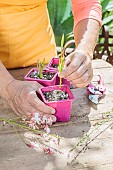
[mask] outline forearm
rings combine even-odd
[[[99,22],[95,20],[91,19],[83,19],[85,20],[81,20],[74,28],[74,33],[75,43],[77,48],[75,49],[80,50],[82,50],[92,58],[93,56],[93,52],[97,42],[99,31],[100,25],[99,27]]]
[[[14,80],[14,79],[9,73],[0,60],[0,95],[2,98],[6,98],[7,96],[7,90],[8,84]]]
[[[72,10],[74,18],[74,30],[75,42],[78,50],[79,49],[84,50],[86,53],[92,57],[95,46],[97,42],[99,29],[102,24],[101,17],[102,19],[102,8],[100,4],[100,0],[71,0],[72,6]]]

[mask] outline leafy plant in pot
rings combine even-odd
[[[53,70],[45,69],[44,68],[45,63],[45,59],[41,62],[38,61],[37,64],[37,68],[35,68],[31,69],[28,73],[24,78],[26,79],[24,80],[32,81],[36,81],[44,86],[50,86],[55,85],[56,82],[57,72]]]
[[[42,99],[46,105],[47,104],[49,106],[53,107],[56,111],[55,115],[57,119],[57,121],[59,121],[66,122],[70,120],[70,116],[72,104],[72,102],[75,98],[68,85],[54,85],[56,86],[52,86],[44,87],[40,88],[39,91],[41,95]]]

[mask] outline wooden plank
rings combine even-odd
[[[103,133],[95,140],[89,144],[88,149],[85,153],[81,153],[80,155],[74,163],[67,167],[67,154],[70,149],[75,146],[79,140],[83,137],[84,134],[94,131],[91,136],[92,138],[106,128],[112,121],[112,120],[106,124],[99,127],[99,129],[95,130],[95,124],[99,121],[104,121],[100,113],[108,111],[113,108],[113,80],[111,76],[113,75],[113,70],[111,66],[107,63],[99,60],[94,60],[94,73],[93,84],[98,80],[98,74],[102,75],[105,81],[105,85],[107,89],[105,97],[101,99],[99,104],[97,106],[91,103],[88,99],[88,94],[86,88],[81,88],[71,89],[77,99],[73,102],[71,121],[67,123],[58,123],[51,128],[51,133],[54,133],[65,138],[58,147],[59,150],[65,152],[62,156],[57,153],[50,155],[44,155],[40,149],[36,151],[33,149],[27,148],[15,133],[13,133],[13,129],[8,125],[4,126],[0,121],[0,170],[7,170],[11,169],[18,170],[31,170],[31,168],[34,170],[41,169],[48,170],[59,170],[65,168],[66,170],[70,169],[74,169],[80,170],[78,169],[97,170],[105,169],[112,170],[113,168],[113,150],[112,152],[113,144],[113,132],[112,128],[109,128]],[[0,98],[0,111],[1,117],[12,118],[16,116],[9,107],[7,103]],[[23,79],[24,75],[27,73],[30,68],[26,68],[24,69],[19,69],[10,71],[13,76],[18,79]],[[19,130],[24,132],[20,134],[25,138],[29,139],[29,134],[20,129]],[[76,155],[78,150],[80,150],[82,146],[79,146],[76,151],[72,152],[72,159]],[[31,132],[31,137],[33,135]]]
[[[90,133],[95,127],[90,128],[90,127],[87,123],[83,124],[79,123],[79,124],[71,126],[69,126],[66,128],[63,127],[53,128],[53,132],[61,135],[65,137],[66,139],[62,141],[58,147],[60,150],[65,152],[65,154],[61,155],[57,153],[56,153],[52,155],[44,155],[42,151],[40,149],[36,151],[37,150],[31,149],[26,147],[18,137],[18,136],[14,134],[0,135],[0,170],[10,170],[8,169],[21,170],[29,170],[32,168],[33,170],[38,169],[47,169],[52,170],[54,169],[59,170],[64,168],[67,169],[81,169],[93,167],[98,170],[100,170],[99,167],[103,165],[109,165],[111,169],[112,168],[113,158],[113,154],[112,150],[113,146],[113,132],[110,128],[108,129],[89,145],[88,148],[85,153],[81,153],[80,155],[75,162],[68,167],[67,164],[68,159],[67,158],[67,154],[70,149],[82,138],[84,133],[83,130]],[[104,125],[99,129],[94,131],[95,132],[92,134],[92,138],[93,137],[103,130],[108,125]],[[73,158],[77,153],[77,152],[81,147],[79,149],[79,146],[77,150],[73,152],[72,157]],[[22,137],[24,135],[27,139],[28,135],[23,134]],[[8,138],[8,142],[7,144],[7,140]]]
[[[113,66],[109,63],[101,59],[99,59],[95,60],[97,59],[93,60],[92,65],[93,63],[93,67],[94,69],[97,68],[99,69],[104,68],[113,68]]]
[[[112,75],[113,75],[113,69],[111,68],[102,68],[101,70],[95,69],[94,70],[94,77],[93,82],[96,83],[94,82],[98,80],[98,74],[101,74],[104,79],[106,88],[107,88],[106,95],[105,97],[101,99],[99,105],[96,106],[96,105],[92,103],[88,100],[88,96],[87,89],[85,88],[80,88],[72,89],[72,91],[76,99],[73,103],[73,105],[71,115],[71,119],[70,123],[73,123],[76,119],[77,117],[81,117],[83,116],[86,121],[88,116],[90,120],[100,119],[101,118],[101,114],[98,114],[104,112],[105,112],[112,109],[113,103],[113,88],[112,84],[113,82],[113,78],[112,80],[110,76],[109,77],[108,74],[109,71],[109,75]],[[6,102],[1,99],[0,100],[0,108],[1,116],[4,117],[4,116],[8,118],[11,117],[11,118],[15,117],[13,111],[8,106]],[[16,74],[14,75],[17,76],[16,72],[17,73],[23,76],[24,70],[25,69],[19,69],[19,73],[18,73],[17,69],[15,73],[14,70],[10,70],[12,71]],[[2,124],[0,125],[2,130],[1,131],[6,133],[7,130],[11,131],[11,129],[10,127],[6,128],[2,128]],[[61,122],[60,124],[54,125],[57,126],[61,126]],[[63,125],[67,125],[69,123],[63,123]],[[97,64],[99,63],[96,60]],[[85,117],[86,115],[86,119]],[[100,60],[99,61],[100,63]]]

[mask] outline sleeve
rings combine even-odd
[[[74,18],[74,25],[75,27],[78,23],[79,22],[84,19],[88,18],[96,20],[99,22],[100,26],[102,25],[102,19],[101,21],[102,15],[102,9],[100,4],[100,0],[71,0],[72,6],[72,10]]]

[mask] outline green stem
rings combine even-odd
[[[43,76],[43,70],[44,69],[40,68],[39,76],[42,80]]]
[[[35,129],[25,126],[21,124],[19,124],[11,120],[8,120],[4,118],[0,118],[0,121],[5,121],[6,123],[14,125],[23,129],[30,130],[28,131],[38,132],[40,134],[45,134],[47,133],[36,129]],[[53,136],[60,139],[64,139],[63,138],[55,134],[48,134],[49,136]]]
[[[62,78],[60,78],[60,88],[62,84]]]
[[[107,122],[111,119],[111,116],[109,120],[109,118],[104,119],[104,121],[101,121],[96,128],[94,128],[91,132],[81,139],[80,140],[69,152],[70,153],[75,150],[78,146],[87,140],[87,143],[90,139],[90,135],[96,130]]]
[[[93,138],[88,142],[86,143],[84,147],[80,150],[71,162],[71,164],[75,161],[80,154],[81,152],[82,154],[83,149],[84,151],[86,147],[99,136],[104,132],[111,126],[113,125],[113,122],[109,125],[103,130],[99,133]]]
[[[50,146],[43,143],[40,143],[37,139],[37,143],[38,143],[40,147],[40,144],[46,147],[48,147],[54,150],[55,151],[61,153],[59,154],[63,154],[64,153],[60,151],[55,148]],[[13,128],[15,131],[17,135],[18,137],[19,135],[19,137],[22,141],[24,144],[28,146],[28,145],[23,138],[15,128],[13,125]],[[44,148],[39,147],[42,149]]]

